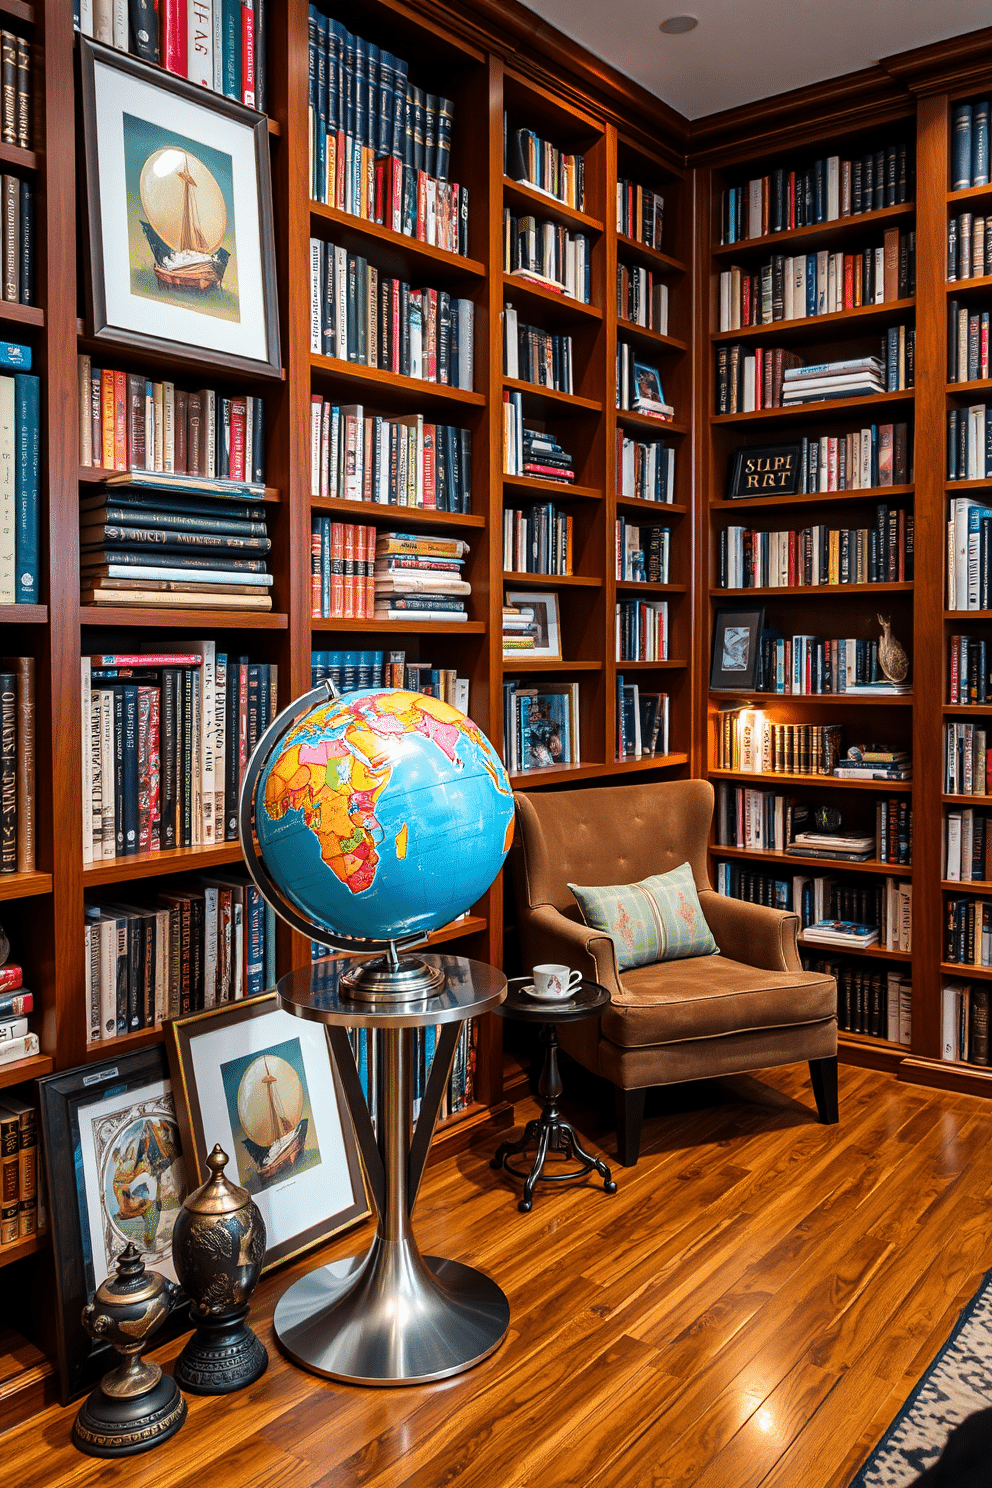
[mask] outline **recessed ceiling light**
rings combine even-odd
[[[696,28],[698,24],[698,17],[686,14],[671,16],[660,24],[660,29],[663,33],[671,35],[683,34]]]

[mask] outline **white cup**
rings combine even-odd
[[[568,998],[574,989],[582,980],[582,973],[577,970],[570,970],[566,964],[542,964],[532,968],[533,987],[537,995],[546,998]]]

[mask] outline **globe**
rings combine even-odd
[[[512,841],[514,810],[511,788],[501,761],[479,728],[460,711],[439,699],[400,689],[366,689],[317,705],[295,722],[261,766],[255,797],[254,825],[259,854],[275,886],[333,945],[338,937],[385,941],[430,932],[458,916],[480,898],[499,872]]]

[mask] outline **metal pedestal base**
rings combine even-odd
[[[377,1238],[368,1254],[329,1264],[303,1277],[285,1292],[274,1311],[274,1330],[284,1351],[296,1362],[321,1375],[365,1385],[406,1385],[440,1380],[474,1366],[497,1348],[507,1332],[510,1314],[508,1301],[499,1287],[486,1274],[453,1260],[421,1255],[413,1240],[392,1245]]]

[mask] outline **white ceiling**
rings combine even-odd
[[[989,0],[611,0],[530,0],[528,8],[691,119],[870,66],[884,57],[990,25]],[[700,22],[693,31],[678,36],[660,33],[660,22],[677,14],[693,14]]]

